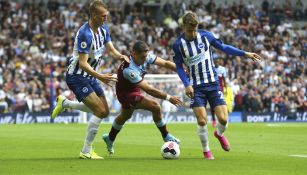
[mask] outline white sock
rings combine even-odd
[[[217,130],[217,134],[220,136],[222,136],[227,128],[228,127],[228,123],[227,121],[226,125],[224,125],[220,124],[218,120],[217,121],[217,126],[216,124]]]
[[[89,122],[88,124],[87,133],[82,150],[83,153],[87,153],[91,151],[92,147],[92,144],[96,135],[98,131],[99,126],[102,120],[102,119],[99,118],[95,116],[92,116],[92,117]]]
[[[204,152],[210,151],[209,144],[208,136],[208,132],[207,125],[202,126],[198,125],[197,128],[197,132],[198,136],[199,136],[203,151]]]
[[[85,104],[81,102],[81,103],[77,101],[73,101],[66,99],[63,102],[63,107],[66,108],[70,108],[79,110],[84,112],[93,113]]]

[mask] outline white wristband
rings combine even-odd
[[[165,99],[166,100],[168,100],[169,101],[171,97],[168,93]]]

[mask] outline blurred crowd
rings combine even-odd
[[[238,1],[231,4],[225,3],[217,4],[212,0],[208,2],[198,1],[184,1],[178,0],[173,3],[167,1],[156,8],[150,8],[147,4],[137,0],[134,4],[124,1],[115,4],[111,1],[105,1],[110,12],[108,24],[114,46],[123,53],[129,55],[131,46],[135,40],[143,40],[147,42],[154,53],[166,60],[172,60],[171,46],[181,31],[180,24],[182,15],[188,10],[194,11],[199,15],[200,27],[213,33],[225,43],[235,46],[244,50],[259,53],[263,58],[263,62],[255,63],[243,57],[236,57],[214,50],[214,57],[223,60],[222,65],[226,67],[228,71],[227,81],[234,94],[234,111],[263,112],[271,111],[286,112],[307,111],[307,80],[306,61],[307,43],[307,10],[301,0],[292,1],[288,0],[278,4],[273,1],[264,0],[260,7],[256,7],[252,2]],[[62,94],[73,100],[74,96],[65,83],[65,72],[68,60],[66,59],[71,55],[75,32],[88,18],[87,11],[88,3],[68,3],[57,0],[41,1],[37,3],[29,3],[25,1],[21,3],[5,0],[0,0],[0,112],[32,112],[51,111],[53,97]],[[104,73],[110,72],[115,73],[120,62],[113,59],[106,53],[103,66],[100,71]],[[172,94],[184,97],[184,89],[178,89],[175,83],[157,83],[155,86]],[[104,86],[106,96],[112,111],[118,111],[120,106],[114,95],[114,88]],[[159,69],[152,66],[148,72],[152,74],[175,74],[169,70]],[[172,111],[177,109],[172,107],[167,103],[161,101],[164,109]]]

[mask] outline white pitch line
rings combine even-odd
[[[307,158],[307,155],[287,155],[293,157]]]

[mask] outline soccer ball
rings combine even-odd
[[[180,154],[180,150],[179,145],[175,142],[171,141],[167,141],[169,142],[166,142],[162,145],[161,150],[162,157],[165,159],[174,159],[178,158]]]

